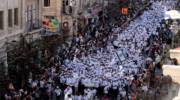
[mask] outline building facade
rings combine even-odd
[[[98,8],[102,9],[103,8],[99,6],[102,6],[103,0],[0,0],[0,53],[0,66],[5,66],[5,70],[8,65],[7,62],[7,51],[7,44],[8,46],[15,43],[19,40],[20,35],[26,36],[29,40],[40,37],[40,32],[43,33],[42,30],[45,30],[45,33],[47,32],[60,33],[71,35],[79,33],[78,32],[78,26],[79,22],[83,22],[82,26],[83,26],[87,25],[88,21],[89,18],[93,18],[97,16],[98,11],[94,10]],[[96,12],[91,12],[94,11]]]
[[[79,18],[83,20],[85,17],[85,24],[89,17],[94,17],[95,14],[91,14],[87,11],[91,10],[95,10],[97,5],[100,4],[101,4],[102,7],[103,0],[44,0],[42,1],[43,11],[43,16],[44,22],[42,23],[46,24],[43,26],[47,28],[45,29],[50,29],[51,32],[56,32],[57,28],[64,34],[73,35],[73,34],[77,34],[77,25],[79,21]],[[54,19],[58,20],[59,25],[51,25],[51,23],[53,23],[52,19]],[[54,29],[56,30],[53,30]]]
[[[21,0],[22,11],[21,10],[22,14],[21,18],[22,20],[22,25],[23,25],[22,27],[23,31],[26,36],[27,39],[30,39],[28,38],[33,39],[40,38],[40,34],[39,34],[42,29],[42,5],[41,7],[42,3],[42,0]]]
[[[62,0],[42,0],[42,5],[41,3],[42,9],[42,14],[43,24],[45,32],[46,33],[60,33],[60,29],[61,29],[60,25],[62,17],[60,16],[62,16],[61,11],[62,7],[61,9],[62,5]]]
[[[85,16],[90,16],[86,13],[89,9],[89,8],[93,6],[94,3],[95,5],[95,2],[99,1],[97,0],[62,0],[62,5],[61,9],[62,7],[61,13],[62,17],[61,22],[62,20],[62,30],[63,30],[67,29],[68,33],[65,32],[65,34],[69,34],[71,37],[74,33],[74,35],[78,34],[78,25],[79,23],[83,23],[82,26],[85,26],[86,20],[85,21]],[[81,20],[81,21],[79,20],[80,18]]]
[[[41,19],[41,7],[39,6],[41,2],[41,0],[0,0],[1,4],[0,2],[0,68],[1,72],[3,70],[6,74],[7,72],[7,66],[8,68],[7,59],[7,45],[10,45],[14,43],[19,40],[20,35],[24,35],[24,36],[30,33],[30,34],[37,33],[37,31],[34,31],[40,29],[40,23],[39,23]]]
[[[0,0],[1,4],[0,2],[0,64],[1,70],[4,70],[2,71],[7,72],[7,59],[6,46],[6,42],[7,42],[13,39],[14,40],[16,40],[19,34],[23,32],[22,27],[21,29],[21,25],[20,14],[21,4],[20,0]],[[3,68],[4,67],[6,68]]]

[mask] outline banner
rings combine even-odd
[[[60,23],[57,18],[53,17],[51,18],[47,18],[43,20],[43,27],[46,31],[54,33],[56,32],[60,32]]]

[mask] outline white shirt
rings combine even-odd
[[[61,92],[61,89],[57,88],[55,90],[56,95],[59,96],[60,96]]]

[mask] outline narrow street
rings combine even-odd
[[[178,72],[180,50],[179,52],[180,41],[179,37],[180,29],[179,31],[180,22],[179,4],[179,0],[136,0],[138,1],[129,0],[125,1],[121,0],[50,0],[31,0],[27,1],[15,0],[13,6],[12,1],[8,0],[3,4],[7,4],[7,9],[2,5],[0,5],[0,33],[2,33],[2,40],[0,39],[0,54],[0,100],[180,100],[180,85],[177,80],[179,76]],[[3,22],[7,15],[8,24]]]

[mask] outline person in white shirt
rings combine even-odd
[[[73,100],[73,98],[71,94],[68,94],[66,98],[63,100]]]
[[[72,89],[69,85],[64,91],[65,96],[64,99],[67,100],[68,100],[68,95],[72,95]]]

